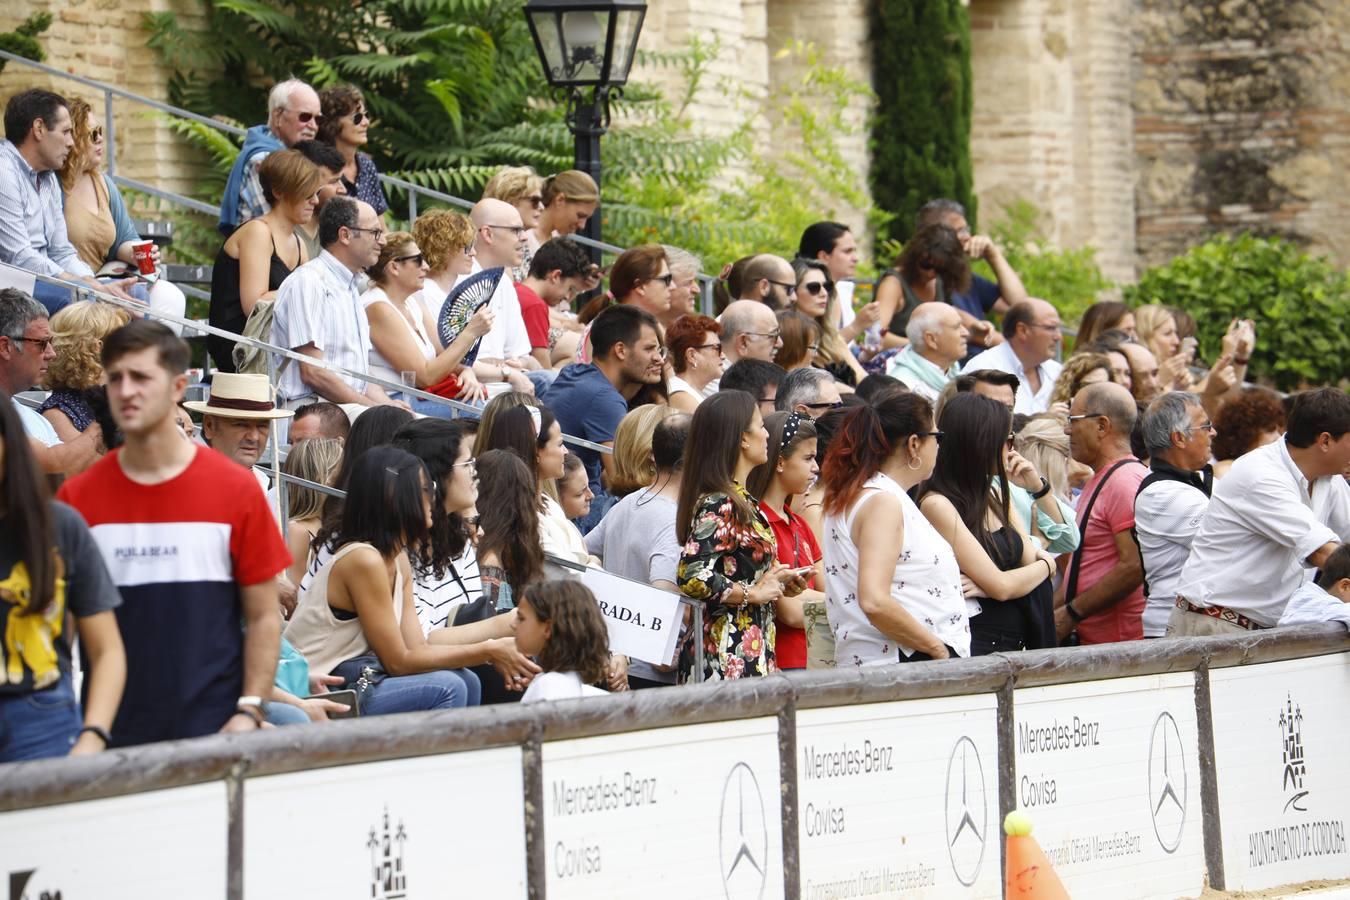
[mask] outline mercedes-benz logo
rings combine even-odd
[[[981,759],[977,747],[969,737],[962,736],[955,745],[949,759],[946,781],[945,806],[946,840],[954,873],[961,884],[968,887],[974,884],[981,867],[987,841],[988,805]]]
[[[1148,776],[1150,810],[1156,837],[1163,850],[1170,855],[1180,846],[1187,811],[1187,776],[1184,750],[1178,726],[1171,714],[1164,711],[1156,719],[1150,738]]]
[[[768,825],[763,798],[753,770],[745,762],[738,762],[728,774],[722,791],[719,821],[719,837],[721,873],[727,900],[762,897],[767,883],[768,855]]]

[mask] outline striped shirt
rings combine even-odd
[[[325,362],[363,373],[367,373],[371,344],[368,325],[357,284],[357,275],[325,250],[316,258],[295,269],[284,281],[277,293],[271,339],[272,344],[294,350],[310,345],[319,350]],[[282,374],[278,390],[284,400],[291,401],[314,396],[315,391],[301,380],[299,365],[291,364]],[[364,380],[333,373],[358,393],[364,393],[367,387]]]

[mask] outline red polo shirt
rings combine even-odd
[[[787,509],[787,519],[782,518],[770,507],[761,502],[760,507],[775,536],[778,562],[794,568],[813,565],[823,557],[815,537],[806,521],[800,516]],[[805,669],[807,659],[805,630],[785,625],[779,617],[776,627],[777,632],[775,648],[777,667],[781,669]],[[815,588],[813,579],[808,582],[808,587]]]

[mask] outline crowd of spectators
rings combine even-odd
[[[6,519],[6,684],[0,699],[13,735],[0,750],[4,761],[360,715],[547,700],[769,674],[812,664],[868,666],[1085,644],[1246,631],[1350,618],[1350,397],[1333,387],[1283,397],[1243,383],[1256,336],[1249,321],[1233,321],[1211,366],[1198,360],[1193,321],[1178,309],[1102,302],[1088,310],[1070,353],[1055,304],[1029,295],[995,242],[970,230],[961,206],[941,198],[922,207],[912,238],[860,303],[857,240],[845,225],[824,221],[805,229],[795,257],[758,253],[732,263],[719,281],[716,318],[697,311],[697,258],[659,243],[630,248],[601,273],[572,236],[600,208],[600,190],[583,173],[501,169],[468,215],[436,208],[392,232],[375,164],[362,150],[371,121],[359,90],[285,82],[270,93],[267,124],[250,129],[225,196],[211,298],[211,324],[300,354],[272,381],[232,339],[207,340],[215,368],[205,399],[185,400],[190,347],[164,324],[94,301],[53,309],[18,289],[0,289],[0,415],[0,515]],[[90,280],[102,263],[131,263],[125,208],[100,169],[98,126],[87,106],[31,90],[9,101],[0,172],[14,215],[0,231],[5,262]],[[684,599],[674,659],[632,659],[613,651],[595,596],[574,575],[588,566]],[[21,709],[18,701],[45,690],[62,703]],[[141,286],[117,277],[102,287],[124,295]]]

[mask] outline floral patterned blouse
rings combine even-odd
[[[716,492],[703,496],[696,507],[689,537],[683,548],[677,576],[678,587],[689,598],[703,602],[703,673],[706,680],[719,680],[772,674],[776,669],[774,605],[740,604],[742,583],[748,587],[772,567],[776,556],[775,536],[754,499],[738,484],[734,489],[754,512],[754,519],[748,527],[737,520],[734,503],[726,493]],[[687,647],[680,660],[681,682],[691,681],[695,655]],[[738,605],[723,605],[723,599],[734,597]]]

